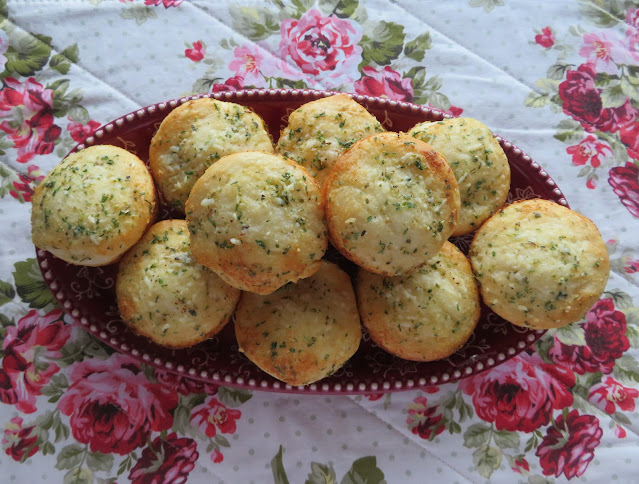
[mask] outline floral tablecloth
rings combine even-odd
[[[638,482],[639,462],[639,2],[625,0],[561,1],[471,0],[435,2],[412,0],[238,0],[233,2],[162,0],[0,0],[0,240],[0,334],[2,357],[0,372],[0,482],[155,483],[348,483],[559,482],[577,478],[591,482]],[[475,117],[531,155],[552,175],[573,208],[596,221],[608,246],[612,270],[606,291],[581,323],[547,334],[533,347],[493,369],[461,381],[418,390],[367,396],[291,395],[242,390],[181,379],[117,353],[69,322],[42,280],[30,238],[30,199],[35,185],[74,146],[102,124],[145,105],[189,94],[237,90],[246,87],[302,87],[340,90],[430,105],[454,115]]]

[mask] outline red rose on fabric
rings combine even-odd
[[[444,431],[445,426],[442,422],[443,418],[442,414],[438,412],[438,405],[428,406],[426,397],[421,396],[414,399],[413,404],[409,405],[407,423],[412,432],[424,439],[430,440]]]
[[[90,445],[91,452],[114,453],[125,455],[146,443],[152,431],[160,431],[171,428],[173,422],[172,411],[178,404],[178,395],[162,385],[149,382],[136,361],[126,355],[114,354],[106,360],[91,359],[75,364],[71,372],[70,386],[58,403],[58,407],[62,413],[71,417],[70,422],[73,435],[77,441]]]
[[[203,403],[194,407],[191,413],[191,424],[197,427],[208,437],[214,437],[218,429],[222,433],[228,434],[236,432],[236,420],[241,417],[241,411],[228,408],[219,402],[216,398],[211,396],[206,399]]]
[[[9,77],[4,80],[5,87],[0,90],[0,117],[10,117],[21,120],[19,125],[6,121],[0,122],[0,129],[9,135],[18,153],[17,162],[26,163],[36,156],[51,153],[55,142],[60,136],[61,128],[54,124],[52,90],[46,89],[32,77],[28,78],[23,85],[16,79]]]
[[[236,91],[244,88],[244,79],[239,76],[235,76],[228,79],[222,84],[213,84],[210,91],[214,93],[217,92]]]
[[[563,102],[563,109],[564,113],[583,123],[584,122],[591,125],[598,120],[602,109],[602,103],[600,94],[600,90],[596,88],[595,84],[596,72],[593,65],[587,63],[579,66],[577,70],[568,70],[566,74],[566,80],[559,84],[559,95]]]
[[[358,74],[357,66],[361,60],[362,49],[358,44],[362,37],[361,28],[354,22],[334,16],[324,17],[318,9],[310,9],[298,20],[293,18],[285,20],[281,23],[281,40],[279,46],[280,55],[283,60],[290,60],[302,70],[305,74],[313,76],[327,87],[335,87],[341,84],[351,82]]]
[[[622,203],[634,217],[639,217],[639,167],[635,164],[629,161],[622,167],[615,167],[610,170],[608,182],[612,187],[614,192],[620,199]]]
[[[563,473],[567,479],[583,475],[594,456],[594,450],[599,444],[603,432],[599,425],[599,420],[591,415],[579,415],[578,410],[572,410],[565,419],[563,415],[559,416],[554,424],[548,428],[546,435],[537,449],[536,454],[540,459],[540,463],[544,475],[558,477]]]
[[[463,380],[460,384],[461,391],[472,397],[477,415],[485,421],[493,423],[498,430],[532,432],[550,421],[554,409],[561,409],[573,404],[573,397],[570,389],[575,383],[575,377],[572,371],[543,362],[539,356],[523,353],[488,372]]]
[[[630,103],[628,99],[624,104],[618,107],[612,108],[606,108],[602,110],[599,117],[593,127],[601,131],[614,133],[631,125],[637,119],[638,112]]]
[[[45,178],[40,168],[35,165],[29,165],[28,170],[28,175],[18,174],[19,181],[15,181],[12,183],[14,190],[10,190],[10,195],[17,200],[23,200],[26,202],[30,202],[33,194],[35,186],[37,183]]]
[[[387,98],[393,100],[412,102],[414,94],[411,78],[402,78],[400,74],[387,66],[380,71],[368,66],[362,69],[362,78],[354,83],[355,92],[359,94]]]
[[[618,425],[614,427],[614,430],[615,436],[621,439],[625,438],[627,435],[625,429]]]
[[[77,143],[82,143],[89,136],[98,128],[99,128],[101,124],[91,119],[87,124],[84,125],[80,123],[71,121],[66,127],[70,134],[72,139]]]
[[[155,376],[158,382],[172,391],[187,396],[194,393],[205,393],[209,395],[217,394],[218,386],[214,384],[200,381],[177,375],[176,374],[156,369],[155,372]]]
[[[514,462],[515,465],[511,469],[516,472],[521,474],[523,470],[527,472],[531,470],[529,464],[526,459],[522,457],[523,458],[517,459]]]
[[[132,484],[185,484],[190,473],[194,468],[199,455],[196,442],[189,438],[178,438],[176,433],[172,432],[164,438],[157,436],[151,444],[143,450],[140,458],[130,472],[128,476]]]
[[[197,41],[192,43],[192,48],[187,48],[185,51],[185,56],[191,60],[195,62],[201,61],[204,57],[206,51],[203,47],[203,43],[201,41]]]
[[[543,27],[541,33],[535,36],[535,42],[545,48],[549,48],[553,46],[555,42],[555,38],[553,33],[550,27]]]
[[[616,361],[630,347],[626,332],[626,321],[624,313],[615,310],[613,301],[609,297],[598,301],[586,315],[586,321],[580,324],[584,331],[586,345],[565,345],[555,336],[554,344],[548,354],[556,364],[571,369],[575,372],[582,375],[588,372],[593,373],[599,371],[605,374],[611,373]]]
[[[455,117],[459,117],[463,112],[463,108],[451,105],[449,109],[446,111],[445,112]]]
[[[2,346],[5,354],[0,371],[0,401],[15,405],[18,410],[24,413],[32,413],[36,411],[35,402],[36,396],[41,394],[41,390],[49,381],[51,376],[59,371],[59,367],[50,360],[60,357],[60,350],[69,338],[72,328],[64,323],[61,310],[54,310],[43,316],[39,315],[36,310],[31,310],[18,321],[16,325],[8,327]]]
[[[639,122],[634,122],[623,127],[620,131],[620,136],[621,140],[627,147],[628,156],[635,159],[639,159]]]
[[[565,151],[572,156],[572,161],[574,165],[579,166],[589,163],[594,167],[600,166],[602,159],[612,154],[612,148],[605,142],[600,141],[593,135],[589,135],[577,145],[568,147]]]
[[[224,457],[222,453],[217,449],[214,449],[211,454],[211,456],[210,456],[213,463],[220,463],[223,461]]]
[[[634,412],[635,408],[635,399],[639,397],[639,390],[626,387],[615,380],[611,377],[605,377],[600,383],[591,387],[589,394],[588,401],[608,414],[615,414],[618,405],[620,411]]]
[[[38,439],[36,435],[30,435],[36,426],[23,427],[23,419],[20,417],[13,417],[5,427],[4,434],[2,441],[3,448],[8,456],[19,462],[26,458],[33,456],[40,448],[36,444]]]

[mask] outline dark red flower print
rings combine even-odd
[[[639,160],[639,122],[635,122],[625,126],[621,128],[620,132],[620,136],[621,140],[627,147],[627,152],[629,157]]]
[[[573,410],[565,417],[561,414],[548,429],[545,436],[537,449],[536,454],[540,459],[540,464],[544,475],[558,477],[563,473],[567,479],[583,476],[590,462],[594,457],[594,450],[599,444],[603,432],[599,425],[599,420],[591,415],[579,415],[578,410]]]
[[[554,345],[549,351],[549,355],[556,364],[570,369],[579,374],[592,373],[600,371],[605,374],[611,373],[616,361],[630,347],[626,332],[627,325],[624,313],[615,310],[613,301],[609,297],[598,301],[586,315],[586,321],[580,324],[584,331],[585,345],[567,345],[563,343],[555,336]]]
[[[594,128],[595,128],[601,131],[614,133],[629,126],[636,120],[638,112],[627,99],[624,104],[615,108],[608,108],[602,109],[599,117],[594,124]]]
[[[58,403],[58,407],[62,413],[71,417],[70,422],[73,435],[77,441],[89,445],[92,452],[113,453],[124,455],[145,444],[153,431],[161,431],[171,428],[173,421],[172,412],[178,404],[177,393],[158,383],[151,383],[147,378],[136,361],[126,355],[114,354],[106,360],[91,359],[76,363],[73,367],[70,378],[70,386]]]
[[[67,125],[67,129],[70,134],[72,139],[77,143],[82,143],[89,136],[99,127],[100,127],[100,123],[93,120],[89,120],[88,124],[83,124],[76,122],[72,121]]]
[[[639,217],[639,167],[635,163],[628,161],[625,166],[615,167],[610,170],[608,182],[612,187],[614,192],[620,199],[622,203],[634,217]]]
[[[214,437],[218,430],[222,433],[228,434],[236,432],[236,420],[241,417],[241,411],[228,408],[222,404],[214,397],[207,397],[203,403],[194,407],[191,413],[191,424],[200,429],[207,437]]]
[[[0,118],[11,117],[11,121],[1,121],[0,129],[9,135],[17,151],[17,162],[22,163],[28,162],[36,156],[51,153],[55,142],[61,134],[61,128],[54,123],[53,108],[53,91],[45,88],[32,77],[27,79],[24,84],[13,78],[4,78],[4,86],[0,91]],[[16,119],[21,121],[16,123]]]
[[[539,356],[523,353],[488,372],[463,380],[460,384],[461,390],[472,398],[477,415],[485,421],[493,423],[498,430],[532,432],[550,421],[553,410],[565,408],[573,403],[573,397],[570,389],[575,383],[575,377],[572,371],[543,362]]]
[[[152,443],[143,450],[140,458],[130,472],[128,477],[132,484],[185,484],[190,473],[194,468],[199,455],[196,442],[189,438],[178,438],[176,433],[172,432],[164,438],[157,436]]]
[[[5,427],[2,443],[5,453],[16,461],[19,462],[34,455],[40,449],[36,444],[38,439],[37,435],[31,435],[35,426],[23,427],[23,419],[20,417],[13,417]]]
[[[359,94],[386,98],[401,101],[412,101],[414,94],[411,78],[402,78],[400,74],[387,66],[379,71],[371,67],[367,66],[362,69],[362,78],[354,83],[355,92]]]
[[[549,48],[553,46],[555,42],[554,34],[551,28],[547,26],[547,27],[542,28],[541,34],[535,35],[535,42],[545,48]]]
[[[608,414],[614,414],[618,407],[620,411],[633,412],[635,409],[635,401],[639,396],[639,390],[627,387],[608,376],[603,378],[601,382],[591,387],[589,394],[588,401]]]
[[[71,331],[71,327],[63,322],[61,310],[54,310],[43,316],[39,315],[36,310],[32,310],[17,321],[17,325],[8,327],[2,346],[5,354],[0,371],[0,401],[15,405],[18,410],[24,413],[32,413],[36,411],[36,396],[41,394],[42,388],[49,383],[50,377],[59,371],[59,367],[51,361],[61,356],[60,350],[69,338]]]
[[[342,19],[333,15],[325,16],[318,10],[313,8],[302,15],[300,19],[286,19],[281,22],[281,40],[279,46],[279,52],[282,59],[289,60],[300,68],[302,72],[319,80],[327,87],[336,87],[344,83],[352,82],[358,73],[357,67],[361,59],[362,48],[358,44],[363,34],[358,24],[348,19]]]
[[[235,91],[239,90],[244,89],[244,79],[239,76],[235,76],[228,79],[222,84],[213,84],[210,91],[214,93],[217,92]]]
[[[195,62],[199,62],[203,59],[206,52],[203,46],[202,41],[197,41],[192,43],[192,48],[187,48],[185,51],[185,56],[191,60]]]
[[[568,70],[566,74],[566,80],[559,84],[559,95],[562,100],[564,113],[587,125],[591,125],[599,119],[602,108],[602,103],[599,89],[595,85],[596,72],[593,65],[587,63],[579,66],[577,70]],[[592,126],[584,126],[587,128]]]
[[[612,150],[608,144],[608,143],[601,141],[593,135],[589,135],[576,145],[568,147],[565,151],[572,156],[572,161],[574,165],[579,166],[589,163],[594,167],[599,167],[603,159],[612,154]]]
[[[444,416],[438,410],[438,405],[429,406],[425,397],[421,396],[414,399],[413,403],[409,405],[407,421],[408,426],[412,433],[424,439],[429,440],[442,433],[445,429],[445,425],[442,421]]]
[[[205,393],[208,395],[213,395],[217,393],[218,389],[217,385],[192,379],[157,369],[155,371],[155,376],[158,382],[168,388],[172,391],[187,396],[194,393]]]

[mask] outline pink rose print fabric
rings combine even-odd
[[[199,455],[196,442],[189,438],[179,438],[176,433],[172,432],[164,438],[160,437],[155,438],[151,444],[143,450],[140,458],[129,474],[130,482],[136,484],[185,484],[190,473],[194,468]]]
[[[299,19],[286,19],[281,24],[281,40],[279,46],[279,52],[282,59],[291,62],[312,79],[321,82],[324,87],[332,88],[354,80],[358,78],[357,66],[361,60],[362,49],[358,44],[362,37],[362,31],[356,23],[333,16],[325,17],[318,9],[310,9]]]
[[[172,411],[176,406],[178,401],[177,394],[166,387],[156,383],[151,383],[141,371],[139,363],[127,356],[115,353],[107,360],[90,360],[76,364],[73,368],[70,377],[70,386],[58,403],[58,407],[63,414],[71,417],[70,422],[73,435],[78,442],[88,444],[92,452],[127,454],[146,443],[152,431],[160,431],[171,428],[173,422]],[[113,388],[118,388],[119,392],[113,392]]]
[[[461,390],[472,398],[477,415],[485,421],[494,423],[498,430],[531,432],[549,423],[554,409],[562,409],[572,404],[573,396],[569,389],[575,384],[574,374],[570,370],[544,363],[537,355],[521,354],[487,373],[478,375],[464,380],[460,383]]]
[[[363,77],[354,83],[355,91],[359,94],[386,98],[401,101],[405,101],[409,102],[413,100],[413,91],[412,80],[409,78],[402,78],[400,74],[387,66],[379,72],[373,68],[365,66],[362,70]]]
[[[567,479],[583,475],[590,462],[594,457],[594,449],[599,445],[603,432],[599,425],[599,420],[591,415],[580,415],[577,410],[572,410],[566,416],[560,415],[556,420],[553,425],[549,427],[545,436],[537,449],[536,454],[540,459],[540,463],[544,475],[558,477],[563,473]]]

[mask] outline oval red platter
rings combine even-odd
[[[161,369],[196,379],[223,385],[290,393],[357,394],[404,390],[455,381],[498,365],[523,351],[540,338],[544,332],[517,327],[505,321],[484,306],[476,331],[461,349],[446,359],[427,363],[405,361],[390,355],[374,344],[365,333],[358,352],[344,367],[330,377],[303,387],[291,387],[264,373],[239,352],[231,323],[216,337],[189,349],[173,350],[162,347],[132,332],[121,320],[115,298],[115,280],[117,265],[95,268],[70,265],[43,250],[37,250],[37,256],[44,279],[61,305],[73,320],[100,340],[118,351]],[[275,89],[238,91],[188,97],[155,104],[125,115],[103,126],[71,152],[96,144],[111,144],[127,149],[147,161],[150,141],[161,121],[171,110],[188,100],[206,96],[249,106],[263,118],[276,141],[291,112],[306,102],[336,93],[324,91]],[[512,178],[508,201],[533,198],[545,198],[567,206],[565,198],[555,183],[539,165],[517,147],[497,136],[510,162]],[[358,95],[351,96],[376,116],[388,131],[406,131],[419,122],[440,120],[446,117],[444,113],[414,104]],[[473,235],[453,240],[465,253]],[[170,217],[170,211],[163,210],[163,218]]]

